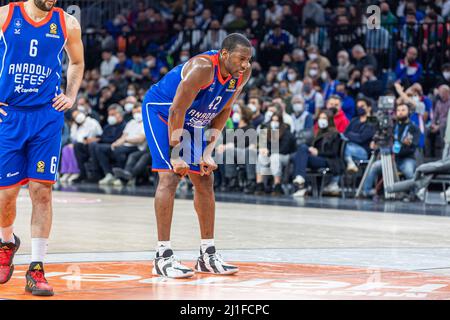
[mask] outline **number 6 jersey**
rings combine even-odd
[[[0,102],[13,106],[32,108],[37,108],[44,105],[52,104],[52,99],[61,93],[62,61],[63,50],[67,37],[64,11],[59,8],[53,8],[41,22],[34,22],[26,13],[23,2],[9,3],[9,12],[2,29],[0,43],[0,61],[1,65],[0,74]]]

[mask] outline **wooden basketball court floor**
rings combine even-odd
[[[216,231],[216,244],[225,259],[240,266],[242,271],[234,276],[196,275],[192,278],[183,280],[162,279],[151,275],[151,266],[156,240],[153,198],[64,192],[54,192],[54,222],[46,267],[47,278],[54,285],[56,295],[50,299],[359,299],[450,299],[450,217],[306,208],[218,202],[217,206]],[[31,212],[31,203],[26,190],[22,190],[18,202],[18,215],[15,232],[22,238],[22,246],[16,257],[16,270],[10,282],[0,287],[0,299],[40,299],[24,293],[24,275],[30,252],[29,224]],[[177,255],[187,264],[193,266],[198,254],[199,232],[192,201],[176,199],[172,236],[172,244]]]

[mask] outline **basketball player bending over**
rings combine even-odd
[[[45,278],[43,265],[52,222],[52,185],[56,180],[60,154],[62,130],[64,122],[64,112],[73,106],[82,80],[84,68],[83,45],[81,39],[81,29],[77,20],[60,9],[54,7],[57,0],[29,0],[25,2],[16,2],[0,8],[0,57],[3,61],[0,74],[0,284],[8,283],[14,270],[13,259],[20,245],[20,239],[12,233],[16,214],[16,200],[22,185],[29,184],[29,191],[32,203],[31,232],[31,263],[26,275],[26,291],[34,295],[47,296],[53,295],[53,289]],[[62,62],[63,48],[68,54],[69,60],[67,88],[65,94],[61,93]]]
[[[200,255],[195,266],[195,271],[219,274],[235,274],[239,268],[226,263],[216,252],[214,244],[215,199],[213,187],[213,172],[217,166],[211,155],[211,150],[231,113],[232,105],[249,79],[251,73],[250,62],[252,55],[252,47],[247,38],[240,34],[235,33],[226,37],[220,51],[212,50],[196,56],[185,63],[174,68],[147,92],[143,105],[144,126],[152,157],[152,169],[159,172],[159,181],[155,197],[155,205],[158,233],[158,245],[152,274],[173,278],[184,278],[193,276],[194,270],[181,264],[174,256],[170,243],[170,235],[175,193],[181,177],[188,175],[194,186],[194,206],[198,216],[201,233],[201,242]],[[210,140],[206,143],[204,135],[206,126],[215,131]],[[190,137],[179,137],[180,130],[184,130]],[[195,135],[200,133],[200,139]]]

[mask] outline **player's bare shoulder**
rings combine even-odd
[[[202,56],[197,56],[189,60],[184,67],[182,72],[182,76],[183,80],[182,81],[191,83],[198,88],[202,87],[212,81],[214,77],[214,66],[211,60],[206,57]]]
[[[66,12],[64,12],[65,19],[66,23],[66,28],[69,32],[72,31],[76,31],[81,32],[81,26],[78,20],[74,16],[69,14]]]
[[[0,7],[0,27],[2,30],[5,23],[7,20],[10,8],[10,6],[9,5],[5,5]]]

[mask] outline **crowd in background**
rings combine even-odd
[[[356,1],[330,1],[308,0],[273,1],[256,0],[214,1],[190,1],[158,1],[156,6],[147,7],[141,2],[106,22],[101,30],[85,29],[87,68],[75,111],[67,114],[61,171],[63,181],[77,182],[88,181],[116,185],[143,183],[148,181],[151,158],[146,143],[142,124],[141,103],[147,90],[177,64],[185,62],[199,52],[220,48],[222,41],[229,32],[241,32],[250,39],[254,47],[254,58],[252,62],[252,77],[236,103],[226,127],[230,129],[268,129],[269,134],[278,134],[279,150],[273,154],[271,147],[259,148],[250,140],[244,147],[226,143],[217,148],[216,155],[229,152],[240,153],[257,158],[256,164],[238,165],[220,165],[216,175],[216,188],[225,191],[243,191],[247,193],[279,195],[289,193],[302,197],[308,192],[308,172],[327,167],[331,174],[323,193],[340,194],[342,175],[361,173],[360,161],[368,159],[377,147],[375,114],[379,96],[390,95],[396,97],[396,108],[394,112],[393,151],[398,168],[405,178],[411,178],[418,164],[440,157],[440,151],[450,139],[446,132],[450,97],[449,29],[450,1],[376,1],[381,10],[381,28],[367,29],[368,16],[365,12],[367,4]],[[372,196],[382,166],[376,161],[363,188],[363,196]]]

